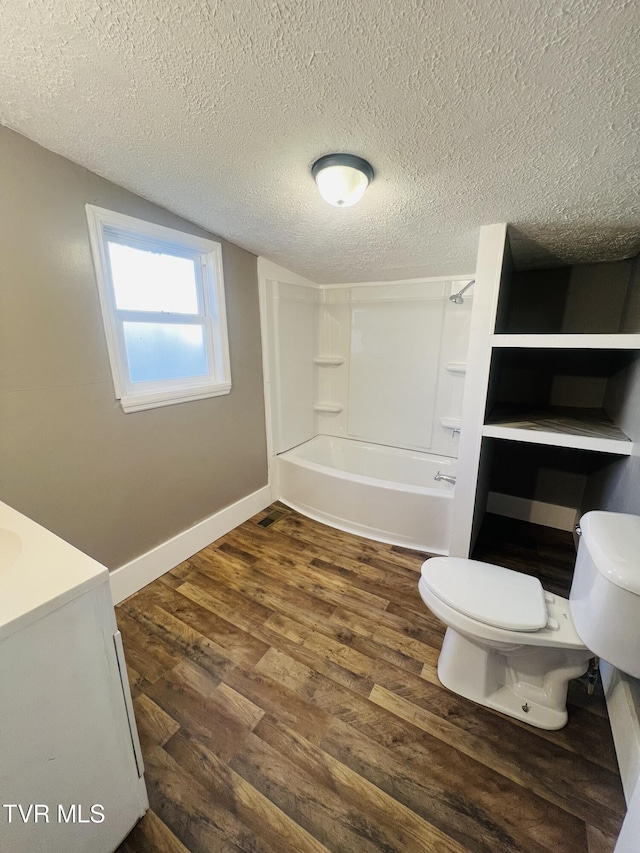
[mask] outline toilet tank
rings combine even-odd
[[[599,511],[585,513],[580,522],[581,533],[573,581],[570,593],[570,609],[576,630],[584,643],[592,652],[619,669],[635,677],[640,677],[640,516]]]

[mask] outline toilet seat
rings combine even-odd
[[[461,558],[432,558],[423,564],[421,572],[425,584],[439,599],[460,613],[481,623],[505,630],[520,632],[538,631],[547,625],[548,617],[544,590],[539,579],[492,564]]]
[[[484,642],[553,648],[576,649],[585,649],[585,645],[577,633],[571,616],[568,599],[555,595],[545,593],[547,617],[546,625],[538,630],[530,631],[517,631],[498,627],[482,622],[467,615],[447,603],[430,588],[424,575],[430,576],[431,571],[425,568],[430,563],[443,561],[447,566],[452,561],[474,562],[465,561],[461,558],[438,558],[427,560],[422,567],[422,572],[418,585],[420,595],[427,607],[443,622],[467,636]]]

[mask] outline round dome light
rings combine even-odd
[[[331,154],[322,157],[313,164],[311,171],[323,199],[332,205],[340,207],[347,207],[355,204],[362,198],[369,184],[373,179],[373,169],[367,161],[357,156],[348,154]]]

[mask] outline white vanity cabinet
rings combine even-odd
[[[148,807],[142,764],[121,643],[111,600],[107,569],[4,504],[0,504],[0,813],[0,850],[25,853],[86,851],[107,853],[117,847]]]

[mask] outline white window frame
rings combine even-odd
[[[231,380],[221,246],[219,242],[199,237],[88,204],[86,210],[92,252],[115,393],[126,413],[228,394],[232,387]],[[198,286],[198,314],[132,311],[117,309],[106,242],[114,239],[127,245],[194,259]],[[205,376],[145,381],[131,381],[124,337],[124,322],[132,320],[171,324],[194,324],[203,328],[209,372]]]

